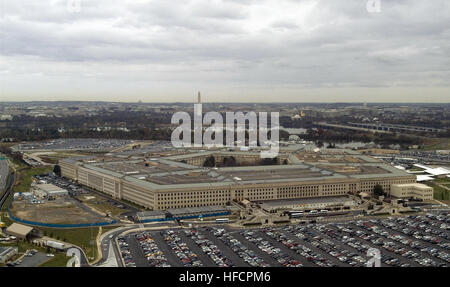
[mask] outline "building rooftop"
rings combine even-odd
[[[33,227],[28,226],[16,223],[11,224],[6,230],[6,233],[14,236],[21,237],[26,237],[33,229]]]
[[[329,196],[327,197],[304,198],[300,199],[278,200],[273,200],[265,201],[260,205],[263,207],[275,208],[277,207],[291,205],[303,205],[323,203],[332,204],[339,204],[353,200],[350,197],[346,196]]]
[[[265,165],[260,164],[229,167],[205,167],[188,164],[183,161],[197,157],[201,160],[213,155],[220,156],[226,156],[245,160],[260,154],[253,151],[248,152],[223,150],[215,151],[198,151],[184,152],[173,156],[157,157],[150,153],[140,154],[134,154],[132,158],[126,157],[117,157],[113,154],[108,154],[108,161],[103,161],[102,157],[91,159],[86,162],[78,159],[77,164],[81,165],[88,169],[110,175],[133,183],[137,185],[155,190],[160,190],[178,188],[197,188],[214,186],[218,187],[243,184],[289,182],[302,182],[322,180],[342,179],[379,178],[395,176],[412,176],[406,172],[367,156],[360,155],[354,151],[339,149],[331,149],[313,153],[316,159],[320,157],[324,160],[301,160],[298,155],[299,150],[280,152],[279,158],[284,158],[283,164]],[[71,162],[71,159],[65,159],[61,161]]]

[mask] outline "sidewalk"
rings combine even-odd
[[[113,242],[111,241],[109,246],[109,250],[107,260],[103,263],[97,266],[98,267],[119,267],[117,263],[117,259],[114,252],[113,247]]]

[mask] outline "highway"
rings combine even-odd
[[[8,176],[9,171],[9,167],[6,159],[2,159],[4,158],[1,154],[0,157],[0,190],[1,194],[3,192],[6,185],[6,181]]]
[[[14,182],[15,176],[15,175],[16,174],[12,173],[8,180],[6,184],[6,187],[3,192],[3,189],[0,194],[0,208],[2,208],[11,191],[11,188]]]

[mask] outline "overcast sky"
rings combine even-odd
[[[450,0],[381,0],[381,12],[373,12],[377,8],[367,9],[367,0],[273,0],[181,0],[128,1],[124,0],[80,0],[80,12],[76,11],[76,0],[0,0],[0,101],[50,100],[75,100],[142,101],[146,102],[195,101],[198,89],[202,92],[204,101],[295,102],[450,102]],[[67,1],[75,3],[75,8],[68,9]]]

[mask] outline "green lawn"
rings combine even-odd
[[[28,192],[30,188],[32,181],[33,176],[36,175],[47,173],[53,170],[52,167],[35,167],[33,168],[25,168],[18,171],[16,175],[16,182],[12,189],[12,193],[11,194],[5,203],[2,208],[2,211],[6,211],[13,197],[13,193],[22,192]]]
[[[441,200],[450,200],[450,191],[448,191],[445,189],[437,185],[432,183],[428,183],[429,186],[433,187],[434,191],[434,199]]]
[[[4,243],[0,244],[0,246],[9,246],[18,247],[18,251],[19,253],[23,253],[28,250],[35,249],[43,253],[48,253],[47,247],[44,247],[38,246],[26,241],[21,241],[17,242],[12,242]]]
[[[450,184],[450,178],[444,177],[446,178],[436,178],[434,181],[437,183],[445,185]]]
[[[427,150],[445,150],[450,149],[450,138],[427,138],[426,140],[425,138],[424,149]]]
[[[20,192],[28,192],[31,185],[33,176],[35,175],[44,174],[52,171],[54,169],[51,167],[32,167],[34,168],[25,169],[20,171],[19,173],[20,173],[17,178],[16,184],[13,188],[13,193]]]
[[[67,262],[69,259],[70,258],[65,255],[67,254],[61,253],[57,253],[59,254],[55,254],[55,256],[49,260],[40,265],[39,267],[66,267]]]
[[[71,243],[80,247],[84,250],[88,259],[92,257],[96,258],[98,256],[96,240],[99,229],[98,227],[86,228],[75,228],[67,229],[59,228],[61,229],[51,228],[44,228],[38,227],[42,231],[44,235],[50,237],[70,243]]]

